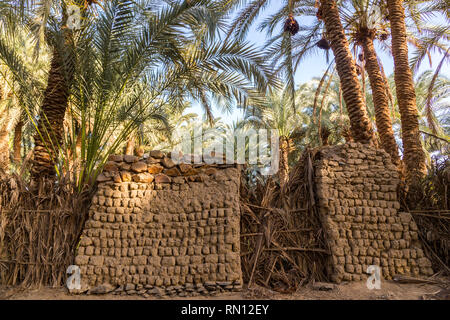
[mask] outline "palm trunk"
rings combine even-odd
[[[69,168],[71,172],[70,172],[73,176],[73,181],[75,181],[78,179],[81,169],[82,161],[81,157],[82,145],[82,132],[80,131],[77,136],[76,143],[75,141],[75,146],[74,155],[72,152],[73,149],[70,149],[70,157],[68,160],[70,164]]]
[[[280,186],[283,188],[286,184],[288,182],[289,176],[289,166],[288,162],[289,152],[289,142],[287,138],[285,137],[280,137],[280,161],[279,174]]]
[[[55,165],[57,160],[57,156],[62,140],[64,118],[68,104],[69,89],[68,88],[68,82],[64,72],[62,60],[56,49],[54,49],[49,73],[47,86],[44,95],[43,103],[41,109],[38,122],[38,131],[35,137],[35,141],[34,156],[32,170],[32,178],[37,179],[44,177],[52,177],[56,174]]]
[[[337,6],[335,0],[321,0],[322,14],[326,29],[328,40],[335,56],[336,66],[342,87],[343,96],[349,115],[351,125],[352,137],[358,142],[367,143],[373,141],[373,133],[371,124],[368,117],[361,91],[361,87],[357,75],[355,62],[349,49],[349,45],[345,35],[343,27],[341,23]]]
[[[329,139],[330,131],[328,127],[321,127],[320,132],[320,137],[319,135],[321,145],[324,146],[328,146],[329,144]]]
[[[76,144],[76,149],[75,147],[76,154],[76,158],[79,160],[81,160],[82,142],[82,133],[80,132],[77,137]]]
[[[125,149],[124,154],[129,155],[134,155],[134,147],[135,143],[134,142],[134,138],[132,137],[130,137],[127,141]]]
[[[14,133],[13,150],[14,161],[17,165],[21,163],[21,148],[22,134],[24,122],[21,120],[19,120],[16,125],[14,129]]]
[[[392,162],[396,165],[399,165],[400,161],[397,144],[395,140],[390,116],[389,103],[384,78],[379,65],[378,60],[374,46],[373,39],[368,36],[364,36],[361,40],[363,49],[366,68],[369,76],[370,86],[371,86],[375,112],[376,124],[382,147],[386,152],[390,154]]]
[[[392,49],[394,60],[394,77],[396,85],[397,98],[401,118],[401,122],[404,160],[406,167],[406,177],[409,183],[413,183],[425,175],[427,170],[425,154],[422,148],[419,129],[418,113],[413,79],[411,70],[409,66],[407,39],[405,21],[405,13],[402,4],[402,0],[388,0],[387,2],[391,27],[392,39]]]
[[[9,170],[10,161],[9,156],[9,139],[8,124],[6,120],[5,123],[1,126],[0,131],[0,178],[2,178],[8,174]]]

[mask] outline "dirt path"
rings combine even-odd
[[[217,300],[227,299],[234,300],[252,299],[297,300],[357,300],[361,299],[366,300],[403,300],[434,299],[436,298],[450,300],[450,295],[449,291],[442,291],[442,287],[436,285],[426,284],[400,284],[389,281],[383,281],[380,290],[369,290],[366,286],[366,282],[358,282],[335,285],[334,289],[327,291],[318,291],[309,286],[300,288],[297,292],[290,294],[282,294],[258,287],[253,289],[248,289],[238,293],[228,293],[215,296],[202,296],[183,298],[164,298],[162,299]],[[46,288],[25,290],[17,288],[12,288],[0,287],[0,299],[17,300],[123,300],[146,300],[142,297],[137,295],[136,296],[107,294],[101,295],[70,295],[65,288]],[[155,296],[147,299],[156,300]]]

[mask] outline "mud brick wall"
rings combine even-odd
[[[321,150],[315,163],[315,180],[321,218],[331,252],[329,264],[329,273],[335,282],[365,279],[368,265],[379,265],[384,279],[389,279],[396,274],[419,275],[432,275],[431,262],[425,256],[418,239],[417,226],[409,213],[399,212],[400,206],[397,197],[397,189],[399,178],[396,168],[390,161],[390,156],[383,150],[356,143],[348,143],[343,145],[326,147]]]
[[[239,222],[239,169],[234,165],[176,164],[160,151],[153,151],[141,158],[129,155],[112,155],[98,178],[98,190],[93,200],[75,261],[81,271],[82,288],[87,289],[106,284],[117,292],[181,295],[191,292],[205,293],[241,289],[242,279],[240,261]]]

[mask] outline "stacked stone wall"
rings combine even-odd
[[[105,291],[105,286],[117,293],[181,296],[215,293],[243,288],[240,257],[239,206],[240,169],[234,164],[176,164],[161,151],[153,151],[141,158],[129,155],[112,155],[98,178],[98,191],[94,196],[75,261],[81,272],[82,291],[90,288],[92,292]],[[367,277],[367,270],[370,265],[380,266],[383,279],[391,279],[395,274],[429,275],[433,273],[429,259],[425,257],[418,237],[417,226],[409,213],[399,212],[400,206],[397,196],[397,189],[400,182],[396,167],[391,163],[389,155],[382,150],[356,143],[321,148],[314,161],[315,184],[320,219],[330,251],[328,273],[333,281],[358,281]],[[209,163],[219,159],[203,159]]]
[[[186,295],[197,293],[212,293],[228,290],[239,290],[242,286],[239,240],[239,188],[240,174],[236,165],[208,165],[204,163],[193,165],[182,163],[177,165],[160,151],[154,151],[141,158],[129,155],[112,155],[98,178],[98,191],[94,196],[75,261],[76,265],[80,266],[82,289],[93,288],[106,284],[113,287],[118,292],[149,294]]]
[[[421,275],[429,275],[433,273],[429,259],[425,257],[418,238],[417,226],[409,212],[399,212],[400,206],[397,196],[397,188],[400,181],[396,167],[391,163],[390,156],[383,150],[356,143],[349,143],[343,145],[326,147],[321,150],[314,164],[316,189],[320,210],[320,215],[331,252],[329,267],[329,273],[335,282],[355,280],[361,280],[367,276],[366,272],[369,265],[378,265],[381,269],[383,278],[390,279],[396,274]]]

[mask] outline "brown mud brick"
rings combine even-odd
[[[164,170],[163,173],[167,175],[168,176],[173,177],[180,176],[181,174],[181,173],[176,167],[172,167],[172,168]]]
[[[167,176],[163,174],[157,174],[155,177],[155,183],[170,183],[171,181],[171,179]]]
[[[161,173],[164,169],[164,167],[158,164],[153,164],[148,166],[148,172],[151,174],[156,174]]]
[[[132,176],[132,180],[135,182],[144,183],[150,183],[154,180],[154,176],[147,172],[141,172],[143,173],[139,173]]]
[[[131,170],[139,173],[147,171],[147,164],[145,162],[139,161],[140,162],[136,162],[131,165]]]
[[[123,160],[123,155],[109,155],[108,160],[109,161],[118,162],[122,162]]]
[[[162,159],[164,157],[164,153],[162,151],[158,150],[153,150],[151,151],[150,152],[150,157],[157,159]]]
[[[184,176],[192,176],[196,175],[200,173],[200,172],[201,171],[196,168],[190,168],[188,171],[184,172],[183,173]]]
[[[192,166],[188,164],[184,163],[180,163],[178,166],[181,173],[183,173],[183,174],[187,172],[191,169],[192,169]]]
[[[140,159],[136,156],[132,155],[124,155],[123,157],[125,162],[129,163],[133,163],[138,161]]]
[[[119,169],[117,163],[112,161],[107,161],[104,166],[103,169],[105,171],[118,171]]]
[[[112,178],[108,177],[103,173],[102,173],[98,175],[96,181],[101,183],[102,182],[110,181],[111,179]]]
[[[170,158],[166,157],[164,157],[161,162],[161,163],[165,168],[169,169],[174,167],[175,166],[175,162]]]

